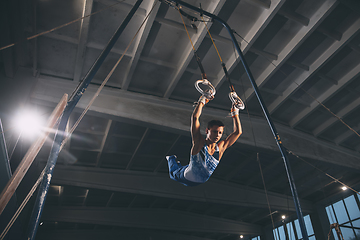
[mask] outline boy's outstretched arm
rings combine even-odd
[[[242,133],[242,127],[240,122],[239,113],[239,109],[238,109],[233,106],[231,109],[231,115],[233,119],[233,132],[224,140],[223,151],[224,151],[229,147],[233,145],[240,136]]]
[[[200,119],[199,121],[202,111],[203,107],[209,100],[205,98],[207,97],[201,96],[198,102],[195,107],[191,117],[191,128],[192,144],[191,155],[195,155],[200,151],[204,144],[204,139],[201,134],[200,129]]]

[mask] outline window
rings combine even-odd
[[[342,234],[345,240],[360,240],[360,231],[354,228],[360,228],[360,220],[359,199],[357,195],[352,195],[348,197],[332,204],[326,207],[326,211],[330,224],[338,223],[340,227],[341,234]],[[336,231],[336,228],[332,228],[332,233],[335,239],[336,240],[340,240]],[[354,197],[357,196],[357,198]]]
[[[258,237],[254,237],[250,240],[260,240],[260,236],[256,236]]]
[[[300,225],[298,220],[296,219],[297,220],[288,223],[273,230],[274,238],[276,240],[288,240],[286,239],[293,240],[300,240],[302,239],[302,235]],[[306,227],[309,240],[316,240],[311,222],[309,214],[308,216],[307,214],[304,218],[305,225]]]

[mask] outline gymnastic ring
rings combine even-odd
[[[213,99],[215,94],[216,94],[216,90],[214,86],[206,79],[201,79],[203,80],[197,80],[195,83],[195,88],[199,91],[201,95],[203,95],[208,99],[210,100]],[[204,91],[199,85],[200,83],[209,87],[209,89],[208,91]]]
[[[243,102],[240,97],[239,98],[237,94],[235,93],[237,92],[230,92],[229,95],[229,97],[234,106],[235,107],[242,110],[245,109],[245,106]]]

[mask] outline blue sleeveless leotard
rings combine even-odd
[[[169,172],[170,178],[183,184],[186,186],[195,186],[205,182],[209,179],[219,163],[219,149],[217,144],[215,151],[213,155],[208,154],[208,148],[205,144],[198,154],[190,156],[190,162],[187,166],[182,166],[181,164],[176,162],[176,155],[168,156],[168,162]]]
[[[218,165],[219,163],[219,149],[217,145],[214,154],[212,155],[209,154],[207,145],[204,145],[204,146],[200,151],[198,154],[190,156],[190,162],[187,168],[185,169],[184,176],[187,180],[194,182],[202,183],[207,181],[210,177]]]

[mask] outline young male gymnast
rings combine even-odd
[[[231,111],[231,115],[233,119],[233,131],[225,140],[221,140],[224,129],[224,124],[218,120],[213,120],[209,122],[206,131],[206,138],[203,137],[200,132],[200,123],[199,119],[205,104],[210,101],[205,96],[201,96],[198,101],[191,117],[191,126],[192,146],[191,150],[190,161],[188,165],[182,166],[176,159],[176,155],[166,156],[168,163],[170,178],[183,184],[186,186],[195,186],[205,182],[208,180],[218,165],[226,149],[233,145],[242,133],[241,123],[239,117],[239,109],[232,106]]]

